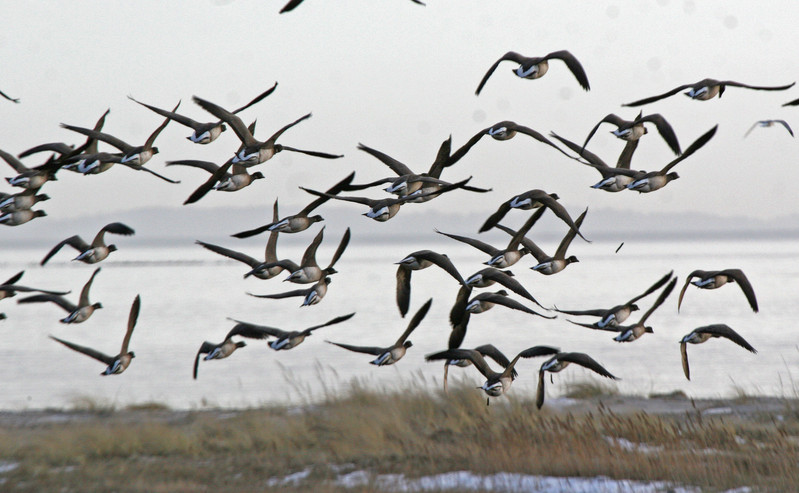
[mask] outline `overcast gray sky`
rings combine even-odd
[[[619,105],[708,77],[761,85],[782,85],[799,79],[797,54],[799,3],[791,0],[769,2],[646,0],[622,2],[573,1],[569,2],[430,0],[425,8],[406,0],[307,0],[292,13],[277,15],[285,0],[221,1],[141,1],[131,2],[12,2],[4,6],[0,32],[0,89],[23,102],[17,105],[0,100],[0,148],[13,153],[50,140],[77,143],[80,136],[58,127],[60,122],[90,127],[106,108],[111,108],[104,130],[132,144],[141,144],[162,118],[126,99],[127,95],[166,109],[182,99],[180,112],[204,122],[213,119],[190,100],[194,94],[233,109],[279,81],[276,93],[241,115],[247,121],[258,118],[256,137],[263,137],[310,111],[314,117],[285,133],[279,142],[295,147],[345,154],[343,159],[331,161],[285,152],[258,167],[268,178],[238,193],[213,193],[191,208],[249,204],[265,212],[277,195],[283,204],[304,204],[311,199],[298,185],[323,189],[355,169],[357,182],[390,176],[388,168],[355,147],[360,142],[389,154],[421,172],[429,166],[441,141],[451,134],[456,148],[483,127],[509,119],[547,134],[550,130],[581,143],[594,124],[610,111],[631,119],[638,110]],[[722,98],[699,103],[680,94],[645,107],[645,113],[661,112],[672,124],[684,148],[718,122],[717,138],[676,168],[682,178],[654,194],[606,193],[588,188],[600,175],[523,136],[502,143],[487,138],[442,177],[453,181],[473,174],[472,185],[495,188],[493,193],[479,196],[462,192],[438,203],[487,213],[514,194],[537,187],[557,194],[575,215],[585,206],[649,212],[671,210],[765,217],[797,210],[797,143],[781,128],[757,129],[745,140],[743,135],[755,120],[783,118],[799,127],[799,107],[781,108],[781,104],[799,97],[799,86],[780,93],[729,88]],[[175,186],[119,166],[102,175],[87,177],[66,172],[44,190],[54,199],[41,205],[53,219],[103,211],[115,211],[160,204],[177,207],[208,176],[197,169],[164,168],[165,160],[201,159],[223,163],[239,145],[232,131],[206,147],[190,143],[188,129],[172,122],[155,143],[162,151],[147,166],[183,182]],[[478,98],[473,92],[488,67],[509,49],[531,56],[568,49],[583,63],[593,90],[584,92],[562,62],[555,60],[542,80],[522,80],[511,74],[512,62],[501,64]],[[654,131],[641,142],[633,168],[658,169],[675,157]],[[602,127],[588,148],[612,164],[625,143],[609,135],[610,126]],[[352,204],[353,220],[362,220],[363,207]],[[3,177],[14,171],[2,163]],[[362,192],[380,198],[382,190]]]

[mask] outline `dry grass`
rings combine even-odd
[[[487,407],[482,394],[470,386],[452,386],[449,394],[428,395],[413,387],[389,392],[372,392],[355,380],[344,397],[330,395],[324,403],[289,409],[279,407],[240,411],[168,412],[150,403],[147,409],[113,411],[97,404],[61,416],[66,422],[33,419],[21,424],[7,417],[0,420],[0,460],[20,463],[16,469],[0,474],[0,487],[20,491],[137,491],[160,492],[205,491],[345,491],[331,482],[341,471],[366,470],[376,473],[403,473],[412,477],[464,469],[487,474],[501,471],[560,476],[602,476],[642,480],[663,480],[715,490],[749,485],[777,491],[799,491],[799,408],[794,401],[785,401],[784,412],[709,415],[689,406],[687,412],[655,414],[632,411],[617,412],[596,401],[590,401],[581,412],[562,412],[549,405],[538,412],[530,399],[500,398]],[[267,479],[282,476],[310,468],[310,476],[297,486],[268,487]],[[365,486],[354,491],[378,491],[377,487]]]

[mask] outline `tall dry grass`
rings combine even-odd
[[[450,394],[432,393],[412,384],[400,389],[379,391],[356,379],[343,393],[330,393],[324,402],[297,408],[272,407],[239,411],[168,412],[162,409],[79,412],[66,421],[0,427],[0,460],[18,462],[19,468],[1,475],[6,481],[0,487],[19,491],[199,491],[269,490],[266,480],[310,468],[312,473],[295,490],[339,491],[331,482],[342,468],[417,476],[465,469],[487,474],[501,471],[560,476],[600,476],[642,480],[662,480],[714,489],[754,486],[780,491],[799,491],[799,415],[795,401],[787,401],[780,415],[708,416],[696,409],[676,414],[617,413],[597,401],[583,414],[562,413],[546,405],[540,412],[529,398],[500,398],[487,407],[482,393],[463,383],[450,386]]]

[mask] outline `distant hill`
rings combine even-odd
[[[6,227],[0,228],[0,248],[50,245],[74,234],[79,234],[88,242],[105,223],[121,221],[136,229],[137,234],[124,242],[136,245],[162,245],[191,243],[196,239],[233,246],[246,243],[263,244],[268,236],[263,234],[247,240],[231,239],[230,234],[264,225],[271,220],[271,209],[178,207],[148,207],[119,212],[59,220],[54,214],[15,228]],[[590,209],[582,229],[588,239],[603,241],[678,239],[729,239],[799,237],[799,214],[786,215],[767,220],[742,217],[724,217],[701,213],[646,214],[612,209]],[[484,215],[444,213],[428,208],[409,205],[387,223],[379,223],[363,216],[364,208],[353,204],[325,205],[322,211],[329,234],[337,235],[348,226],[352,228],[353,238],[376,242],[440,243],[447,240],[434,233],[434,229],[465,235],[477,235],[477,229],[485,219]],[[545,214],[533,230],[531,237],[554,241],[565,233],[564,225],[551,214]],[[508,226],[517,228],[527,216],[525,212],[511,211],[502,222]],[[281,236],[281,242],[304,244],[308,241],[303,234]],[[282,213],[291,214],[295,210],[287,205]]]

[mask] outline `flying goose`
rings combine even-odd
[[[42,302],[52,302],[64,309],[69,314],[64,318],[59,322],[67,324],[84,322],[93,314],[95,310],[103,308],[102,304],[98,302],[92,304],[89,300],[89,293],[94,279],[102,268],[98,267],[83,287],[79,299],[78,305],[71,303],[60,295],[47,293],[39,294],[20,299],[16,302],[20,304]]]
[[[23,209],[25,210],[14,211],[0,214],[0,224],[8,226],[17,226],[28,222],[38,217],[42,217],[47,215],[45,211],[39,210],[34,211],[29,209]]]
[[[300,188],[313,195],[323,198],[329,198],[357,203],[369,206],[370,210],[363,215],[380,222],[386,222],[397,214],[400,208],[404,203],[435,196],[455,189],[462,188],[472,178],[470,177],[465,180],[455,183],[446,185],[434,191],[424,193],[420,195],[411,194],[396,198],[378,199],[371,199],[364,197],[338,196],[328,193],[324,193],[302,187]]]
[[[676,134],[671,126],[661,114],[652,114],[644,116],[641,111],[633,121],[627,121],[612,113],[605,116],[600,122],[595,125],[586,138],[582,146],[583,150],[584,149],[601,124],[608,123],[614,125],[618,128],[611,132],[618,138],[628,141],[635,141],[648,132],[643,123],[654,123],[660,135],[676,155],[681,154],[680,146]]]
[[[558,59],[564,62],[575,77],[582,88],[587,91],[590,90],[590,85],[586,74],[581,64],[569,51],[562,50],[550,53],[542,57],[526,57],[518,53],[511,51],[508,52],[495,62],[486,73],[477,88],[474,94],[479,95],[483,87],[500,63],[504,61],[511,61],[519,64],[519,67],[513,70],[514,74],[521,78],[532,79],[536,79],[541,77],[547,73],[548,69],[548,64],[550,59]]]
[[[465,243],[486,253],[492,257],[485,264],[492,267],[501,268],[506,268],[518,262],[530,250],[523,246],[523,239],[525,235],[539,219],[546,209],[541,208],[530,217],[518,231],[507,230],[512,237],[506,248],[502,250],[476,239],[447,233],[435,230],[438,233],[458,241]]]
[[[244,146],[234,156],[233,163],[239,163],[243,166],[247,167],[263,163],[270,159],[277,153],[283,151],[291,151],[328,159],[336,159],[344,156],[312,151],[302,150],[275,143],[276,141],[286,130],[311,117],[311,112],[291,123],[284,126],[265,141],[256,140],[245,124],[238,116],[211,102],[194,96],[192,100],[218,119],[227,123],[236,134]]]
[[[132,304],[128,320],[127,330],[121,346],[120,353],[115,356],[109,356],[94,349],[72,343],[58,338],[51,335],[49,337],[66,346],[71,349],[91,357],[108,365],[105,371],[100,374],[103,376],[123,373],[136,355],[133,351],[128,351],[129,342],[136,324],[140,309],[140,297],[138,294]]]
[[[660,279],[641,294],[639,294],[623,304],[606,309],[572,310],[563,310],[556,307],[553,309],[560,313],[576,316],[594,316],[601,318],[592,324],[592,328],[603,329],[607,327],[614,327],[625,321],[633,311],[640,310],[636,302],[657,290],[669,281],[673,274],[673,270]]]
[[[391,184],[384,190],[400,197],[417,194],[417,202],[423,201],[420,195],[437,190],[451,183],[440,179],[443,169],[452,165],[456,160],[450,157],[451,137],[441,144],[437,155],[428,172],[418,174],[413,172],[408,166],[378,150],[359,144],[358,149],[366,152],[379,160],[399,176],[385,178],[368,183],[347,186],[348,191],[360,190],[383,184]],[[467,186],[461,187],[468,191],[483,193],[491,190],[485,189]],[[435,197],[427,196],[426,201]]]
[[[489,357],[504,368],[507,368],[510,364],[510,360],[497,348],[491,344],[486,344],[474,348],[473,350],[478,352],[484,357]],[[463,368],[473,364],[471,360],[467,358],[460,358],[455,357],[444,360],[444,375],[443,377],[444,391],[448,392],[448,370],[449,366],[455,366]],[[441,352],[426,355],[425,360],[430,361],[441,358],[432,358],[438,356]],[[518,375],[515,369],[511,371],[511,376],[514,378]],[[457,348],[448,348],[451,349],[459,349]]]
[[[207,144],[215,140],[226,130],[225,124],[221,120],[214,122],[201,123],[182,115],[178,114],[173,111],[167,111],[141,102],[128,95],[129,99],[145,107],[158,114],[176,122],[184,126],[192,128],[195,132],[186,139],[198,144]],[[233,111],[232,114],[236,114],[259,102],[271,94],[276,88],[278,84],[276,83],[270,88],[245,105]]]
[[[539,379],[536,397],[536,405],[539,410],[543,405],[545,397],[545,372],[557,373],[565,369],[569,364],[573,363],[593,371],[604,377],[619,380],[591,357],[584,353],[572,352],[567,353],[559,352],[541,365],[539,372]]]
[[[50,250],[40,262],[42,266],[64,246],[69,245],[78,251],[79,255],[73,259],[89,264],[93,264],[101,261],[108,257],[109,254],[117,250],[116,245],[106,245],[104,241],[105,233],[109,233],[128,236],[133,235],[135,232],[132,228],[120,222],[106,224],[96,235],[91,244],[87,244],[80,236],[75,235],[64,240],[59,243]]]
[[[575,255],[565,257],[567,250],[575,236],[575,231],[581,226],[588,209],[586,209],[575,222],[575,228],[568,231],[562,240],[553,256],[549,256],[542,251],[533,241],[523,236],[520,241],[524,248],[532,254],[539,263],[530,269],[532,269],[543,274],[548,275],[556,274],[564,269],[571,263],[579,261]],[[498,228],[509,234],[514,234],[513,230],[497,224]]]
[[[337,317],[329,321],[322,324],[310,327],[301,331],[286,331],[276,328],[246,323],[234,320],[246,330],[257,330],[278,339],[269,342],[269,346],[275,350],[288,350],[297,346],[303,342],[307,336],[311,335],[314,330],[343,322],[353,317],[356,313],[351,313],[346,315]]]
[[[251,270],[244,274],[244,278],[254,276],[260,279],[269,279],[277,275],[285,269],[281,266],[275,264],[265,268],[266,263],[272,264],[278,261],[276,250],[277,241],[279,233],[278,231],[271,231],[265,248],[264,261],[262,262],[254,258],[242,253],[215,245],[196,240],[195,243],[211,251],[246,264],[250,266]],[[278,201],[276,198],[273,208],[273,221],[277,221],[279,217],[278,208]]]
[[[579,146],[579,145],[552,132],[550,135],[558,140],[585,159],[585,164],[594,168],[602,175],[602,180],[590,187],[593,188],[615,193],[627,189],[627,185],[634,181],[634,177],[614,172],[618,169],[630,169],[631,160],[638,144],[638,140],[628,140],[622,152],[619,157],[615,168],[609,166],[597,156],[591,152]]]
[[[387,347],[374,347],[358,346],[328,341],[325,341],[329,343],[351,351],[373,355],[377,357],[369,363],[378,366],[392,365],[401,359],[405,354],[408,348],[412,347],[412,342],[407,339],[413,331],[422,321],[426,315],[432,303],[432,297],[420,308],[412,318],[403,334],[397,339],[395,343]]]
[[[168,124],[170,119],[166,118],[159,127],[156,128],[143,145],[137,146],[133,146],[109,134],[98,131],[61,123],[62,128],[77,132],[108,144],[118,149],[121,153],[120,163],[138,171],[146,171],[166,181],[173,183],[178,183],[142,166],[160,151],[154,145],[155,140]],[[179,102],[174,109],[176,110],[180,104]]]
[[[753,353],[758,353],[746,340],[726,324],[712,324],[695,329],[680,340],[680,348],[684,373],[687,379],[690,380],[690,372],[687,354],[687,343],[696,344],[700,344],[705,342],[712,338],[725,338],[735,343]]]
[[[259,298],[276,299],[281,299],[291,297],[303,297],[304,299],[300,307],[313,305],[319,303],[325,296],[329,285],[332,281],[329,276],[321,279],[315,284],[309,288],[290,291],[276,294],[256,295],[251,293],[247,293],[248,295]]]
[[[237,323],[227,334],[222,342],[217,344],[207,341],[203,342],[196,355],[193,367],[193,379],[197,379],[200,356],[205,354],[204,361],[227,358],[237,350],[246,346],[245,341],[233,341],[233,336],[238,336],[246,338],[262,340],[267,338],[270,334],[262,327],[236,321]]]
[[[277,266],[279,266],[291,273],[284,281],[288,281],[301,284],[305,284],[317,282],[324,277],[337,273],[333,266],[339,259],[347,247],[350,240],[351,233],[349,227],[345,232],[328,266],[323,269],[319,266],[316,260],[316,252],[323,239],[324,226],[304,252],[300,265],[295,264],[293,261],[286,259],[267,263],[256,266],[253,270],[268,269]]]
[[[38,189],[27,188],[22,191],[14,194],[0,193],[0,212],[4,213],[24,210],[29,209],[38,202],[48,200],[50,197],[46,194],[37,194]]]
[[[677,280],[675,277],[663,290],[652,306],[647,310],[637,323],[625,326],[607,324],[600,328],[597,324],[587,324],[574,322],[570,320],[568,322],[588,328],[609,331],[618,333],[614,340],[618,342],[631,342],[636,340],[646,333],[653,333],[652,327],[644,325],[646,321],[651,315],[665,300],[671,293],[676,285]]]
[[[484,232],[489,230],[497,225],[511,209],[527,210],[541,208],[548,208],[559,218],[563,221],[576,233],[586,241],[588,241],[579,230],[564,207],[558,202],[559,196],[556,194],[550,194],[538,189],[533,189],[513,197],[500,205],[496,212],[491,215],[480,228],[479,232]]]
[[[754,123],[744,135],[744,138],[748,136],[754,128],[759,127],[765,128],[775,126],[773,125],[779,124],[783,126],[793,138],[794,134],[791,128],[788,123],[784,120],[761,120]]]
[[[233,164],[232,159],[220,166],[211,162],[199,160],[187,160],[167,161],[166,166],[180,165],[193,167],[203,169],[211,174],[207,181],[201,185],[184,201],[183,205],[190,204],[196,202],[206,195],[210,190],[216,190],[228,192],[232,192],[240,190],[250,185],[254,180],[266,178],[260,170],[249,174],[246,168],[238,164]]]
[[[501,121],[478,132],[454,153],[453,153],[448,162],[448,165],[453,164],[462,158],[482,137],[487,135],[498,141],[503,141],[511,139],[520,133],[528,136],[557,150],[569,158],[574,159],[571,155],[568,154],[537,131],[525,126],[516,123],[512,121]]]
[[[743,271],[739,269],[723,269],[725,270],[713,271],[695,270],[688,275],[679,295],[678,302],[678,312],[684,295],[689,284],[692,284],[701,289],[716,289],[728,283],[737,283],[746,297],[747,301],[754,312],[758,312],[758,303],[752,286]],[[699,279],[693,280],[695,278]]]
[[[647,193],[658,190],[664,187],[672,180],[679,178],[679,175],[675,172],[669,172],[674,166],[682,161],[704,146],[715,135],[718,125],[716,125],[696,140],[678,157],[666,165],[661,170],[652,172],[636,171],[616,168],[611,171],[614,173],[624,174],[633,178],[633,181],[628,184],[626,188],[643,193]]]
[[[520,351],[507,365],[501,365],[505,368],[501,373],[491,369],[480,351],[464,349],[450,349],[436,353],[430,354],[425,357],[426,361],[447,360],[469,360],[474,366],[487,379],[480,388],[487,395],[486,404],[490,404],[490,397],[497,397],[506,393],[510,388],[512,383],[516,376],[515,365],[520,358],[528,358],[560,354],[559,349],[548,346],[536,346]]]
[[[724,91],[727,86],[734,87],[740,87],[758,90],[779,91],[788,89],[796,83],[780,86],[754,86],[728,80],[722,81],[707,78],[694,83],[684,84],[673,89],[665,93],[655,96],[646,98],[622,105],[628,107],[645,105],[676,94],[681,91],[688,89],[685,95],[693,99],[700,100],[708,100],[718,95],[720,99]]]
[[[13,177],[6,177],[6,181],[12,186],[24,188],[37,189],[41,188],[47,181],[57,181],[56,172],[61,168],[61,161],[52,156],[44,163],[33,168],[29,168],[18,159],[6,151],[0,150],[0,157],[8,163],[18,174]]]
[[[329,189],[326,194],[322,195],[310,203],[297,214],[283,218],[279,220],[274,220],[270,223],[251,230],[240,232],[230,236],[238,238],[244,238],[251,237],[266,231],[276,231],[284,233],[296,233],[308,229],[313,223],[325,220],[321,215],[308,216],[311,212],[326,202],[332,197],[344,190],[354,177],[354,171],[352,173]]]
[[[411,286],[411,277],[412,271],[425,269],[433,265],[435,265],[441,268],[461,284],[465,286],[465,282],[447,255],[434,252],[430,250],[419,250],[408,255],[397,263],[398,266],[396,274],[396,300],[401,316],[404,318],[408,311],[410,302]]]

